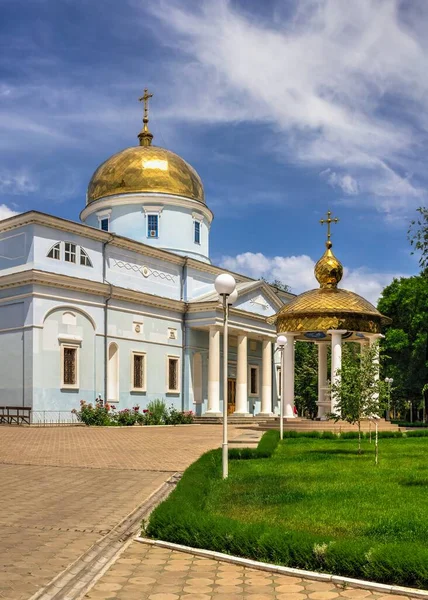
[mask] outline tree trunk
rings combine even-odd
[[[358,422],[358,453],[361,454],[361,423],[359,419]]]

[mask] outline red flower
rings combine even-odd
[[[143,412],[144,413],[148,413],[148,409],[144,409]]]

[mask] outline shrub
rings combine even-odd
[[[112,414],[112,418],[115,420],[118,425],[123,426],[133,426],[137,421],[137,416],[139,413],[139,407],[137,406],[132,409],[127,408],[120,411]]]
[[[167,413],[165,419],[165,423],[170,425],[185,424],[191,424],[194,420],[194,416],[192,411],[184,411],[186,412],[178,411],[172,404]]]
[[[420,428],[428,428],[428,423],[416,421],[416,422],[401,421],[397,420],[392,420],[391,422],[401,427]]]
[[[105,426],[111,424],[110,409],[110,405],[108,404],[103,405],[103,403],[96,401],[94,405],[87,403],[82,399],[80,402],[80,410],[73,409],[71,412],[76,415],[78,421],[90,426]]]
[[[165,402],[159,399],[148,402],[147,411],[144,411],[145,416],[144,425],[158,425],[165,424],[167,416],[167,410]]]
[[[428,437],[428,430],[424,429],[420,429],[422,430],[407,431],[405,434],[406,437]]]

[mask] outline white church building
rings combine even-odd
[[[80,215],[80,223],[33,211],[0,221],[0,406],[31,407],[33,414],[67,414],[83,400],[91,403],[99,396],[120,409],[139,405],[143,410],[149,401],[159,398],[181,410],[192,410],[199,415],[220,413],[222,409],[221,337],[223,313],[213,282],[224,270],[212,264],[209,257],[209,238],[213,214],[205,201],[203,185],[196,171],[179,156],[168,150],[152,145],[152,134],[148,131],[147,102],[149,96],[145,92],[145,111],[139,145],[124,149],[106,160],[95,172],[89,184],[85,206]],[[295,296],[264,283],[233,272],[237,283],[238,299],[230,309],[228,383],[229,413],[253,414],[278,412],[279,391],[278,357],[273,353],[277,329],[266,321]]]

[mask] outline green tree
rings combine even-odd
[[[279,280],[278,279],[272,280],[274,281],[269,281],[263,277],[262,276],[262,280],[271,285],[277,288],[282,291],[286,292],[291,293],[291,289],[289,285],[285,284]]]
[[[300,415],[307,413],[313,418],[317,415],[318,377],[318,364],[317,349],[316,345],[312,343],[298,342],[295,346],[295,402],[297,410]]]
[[[393,403],[397,409],[403,409],[407,401],[411,401],[413,406],[417,406],[420,402],[422,389],[428,381],[428,278],[424,275],[407,278],[394,279],[392,283],[384,289],[378,304],[378,310],[392,319],[392,323],[386,330],[382,345],[385,355],[382,376],[393,377],[394,381]]]
[[[413,249],[411,253],[414,254],[417,250],[420,254],[419,265],[423,271],[427,272],[428,268],[428,208],[424,207],[417,208],[419,214],[418,218],[411,221],[408,233],[408,238]]]
[[[340,377],[339,381],[331,385],[331,393],[336,403],[336,412],[330,416],[337,421],[344,420],[352,424],[357,424],[359,433],[358,452],[361,453],[361,421],[375,416],[380,417],[384,408],[386,396],[386,383],[379,378],[379,355],[380,351],[378,343],[360,348],[359,344],[348,343],[343,346],[342,359],[342,366],[338,373]]]

